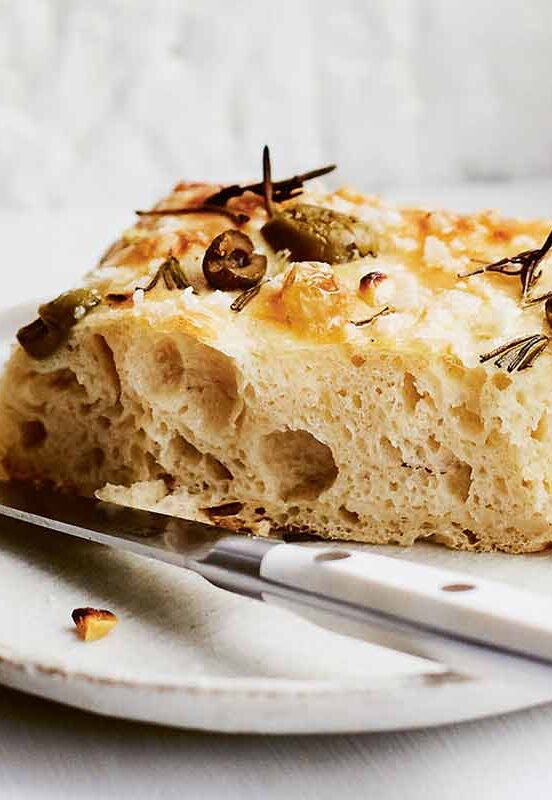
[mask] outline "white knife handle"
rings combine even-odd
[[[363,610],[381,612],[390,618],[391,624],[367,627],[365,623],[355,629],[354,636],[366,630],[366,637],[381,644],[436,660],[455,670],[466,671],[479,677],[491,674],[506,678],[543,680],[552,690],[552,666],[495,652],[488,645],[552,661],[552,602],[547,597],[512,588],[504,584],[399,559],[341,547],[308,547],[304,545],[282,544],[270,548],[262,558],[259,576],[276,587],[262,592],[264,601],[286,606],[296,613],[338,632],[348,632],[342,622],[336,623],[335,617],[321,611],[316,598],[324,597]],[[313,595],[313,605],[307,606],[278,596],[277,587],[282,585],[300,589]],[[402,627],[400,622],[413,623],[415,632]]]

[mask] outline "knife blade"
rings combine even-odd
[[[0,481],[0,515],[197,572],[216,587],[283,607],[337,633],[357,636],[395,649],[436,660],[455,672],[480,678],[491,676],[504,680],[541,682],[552,693],[552,598],[512,588],[504,584],[373,553],[340,544],[285,543],[279,539],[232,534],[224,528],[144,510],[32,487],[15,481]]]

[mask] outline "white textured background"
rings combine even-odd
[[[552,0],[231,0],[0,0],[0,207],[133,206],[146,203],[180,177],[238,179],[258,174],[261,145],[270,142],[277,173],[299,170],[331,160],[339,162],[340,178],[376,190],[392,185],[505,179],[552,174]]]
[[[473,182],[447,197],[446,203],[502,205],[515,213],[546,213],[552,203],[552,0],[179,0],[0,0],[0,217],[4,233],[24,255],[25,281],[5,267],[0,306],[28,298],[29,292],[53,296],[75,278],[131,216],[120,209],[145,205],[179,177],[237,179],[258,173],[261,144],[271,142],[277,172],[293,171],[337,159],[341,179],[406,195],[408,185]],[[387,800],[438,797],[444,800],[542,798],[550,794],[551,707],[446,729],[354,737],[231,738],[150,728],[89,716],[0,689],[0,796],[5,800],[60,798],[286,798],[316,799],[378,797]],[[524,179],[515,186],[487,185],[488,180]],[[81,210],[93,205],[106,208],[92,215]],[[41,208],[62,209],[45,216]],[[549,178],[535,187],[533,177]]]
[[[340,178],[378,190],[390,185],[508,178],[552,173],[552,1],[541,0],[209,0],[0,0],[0,205],[4,207],[45,207],[144,204],[179,177],[236,179],[258,174],[261,144],[271,143],[277,172],[294,171],[331,160],[339,161]]]

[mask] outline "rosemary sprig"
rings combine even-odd
[[[552,328],[552,291],[536,297],[530,298],[524,303],[524,307],[526,308],[541,302],[544,302],[545,317],[549,326]]]
[[[230,199],[240,196],[249,191],[260,196],[264,197],[268,215],[272,216],[273,203],[290,199],[299,195],[303,189],[303,184],[307,181],[327,174],[336,168],[335,164],[330,165],[310,171],[273,183],[271,179],[271,171],[269,150],[266,145],[263,150],[263,181],[245,185],[236,184],[225,187],[207,198],[204,203],[196,207],[165,209],[137,210],[138,216],[151,216],[190,214],[201,212],[225,215],[238,227],[250,220],[249,216],[243,213],[236,213],[224,207]]]
[[[390,306],[386,306],[370,317],[366,319],[357,321],[351,320],[352,324],[358,327],[362,327],[367,325],[379,317],[389,314],[394,313],[394,309]]]
[[[539,303],[544,302],[548,302],[552,297],[552,290],[541,295],[528,298],[523,304],[523,307],[526,308]]]
[[[273,216],[274,212],[273,205],[273,187],[271,177],[271,165],[269,148],[266,144],[263,149],[263,192],[266,211],[269,218]]]
[[[151,280],[143,289],[144,292],[148,292],[156,286],[160,279],[163,279],[165,285],[168,290],[180,289],[180,290],[188,288],[190,285],[177,259],[171,254],[164,263],[159,268]]]
[[[211,213],[227,217],[238,227],[250,220],[250,217],[243,213],[235,213],[226,208],[215,205],[205,203],[195,207],[191,207],[171,209],[136,210],[136,214],[140,216],[148,216],[179,215],[199,213]]]
[[[515,371],[519,372],[532,366],[537,357],[547,348],[551,341],[551,337],[541,334],[534,334],[514,339],[499,346],[488,353],[480,355],[480,364],[494,359],[494,364],[499,368],[506,366],[507,371],[511,373]]]
[[[274,202],[281,202],[296,196],[302,191],[304,182],[328,174],[336,168],[335,163],[324,167],[293,176],[293,177],[272,183],[272,198]],[[260,196],[264,196],[264,181],[246,185],[235,184],[225,187],[218,192],[208,197],[206,202],[210,205],[223,206],[231,199],[242,195],[248,191]]]
[[[541,247],[533,250],[523,251],[513,257],[507,257],[469,273],[458,276],[464,278],[487,272],[495,272],[510,276],[519,276],[521,281],[522,299],[526,301],[531,290],[541,276],[543,270],[538,267],[552,247],[552,230]]]
[[[239,312],[255,297],[259,294],[263,282],[260,282],[254,286],[247,289],[237,296],[230,306],[230,309],[235,312]]]

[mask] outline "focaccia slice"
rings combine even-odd
[[[42,308],[38,320],[23,330],[5,371],[0,390],[0,433],[5,471],[13,478],[52,483],[60,488],[262,534],[277,530],[367,542],[408,544],[427,537],[455,548],[525,552],[544,548],[552,540],[551,391],[550,329],[546,317],[548,220],[508,220],[491,211],[467,215],[416,208],[399,208],[345,189],[330,193],[296,184],[283,189],[266,183],[247,190],[185,183],[126,231],[74,293]]]

